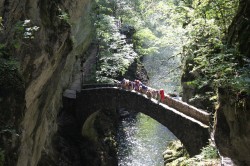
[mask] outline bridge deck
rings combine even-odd
[[[209,126],[210,122],[210,114],[207,112],[197,108],[187,103],[174,98],[167,95],[165,95],[165,101],[158,103],[164,107],[167,107],[167,109],[170,109],[176,112],[180,112],[195,120],[200,123],[205,124],[203,125]],[[82,89],[94,89],[111,88],[119,88],[118,85],[119,84],[86,84],[82,86]],[[157,100],[152,98],[148,98],[145,94],[140,94],[143,95],[148,99],[153,101],[154,102],[158,102]],[[131,93],[140,93],[133,90],[132,89]],[[119,89],[124,90],[126,89],[121,89],[121,88]],[[128,89],[127,91],[129,91]]]

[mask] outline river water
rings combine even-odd
[[[138,114],[131,114],[121,119],[119,124],[118,139],[118,166],[163,166],[164,164],[162,153],[166,150],[166,146],[169,141],[176,139],[176,137],[167,128],[145,114],[140,113]],[[168,54],[169,55],[163,54],[156,56],[149,56],[144,59],[144,65],[148,73],[150,78],[149,82],[149,86],[157,89],[162,88],[164,89],[166,93],[174,93],[178,91],[178,80],[174,77],[179,74],[175,72],[170,72],[173,68],[173,66],[177,66],[176,61],[169,60],[169,56],[173,55],[173,50],[169,49]]]
[[[138,113],[140,114],[127,116],[127,117],[122,119],[119,126],[119,133],[118,137],[119,141],[118,154],[119,166],[163,166],[164,164],[162,153],[166,148],[167,143],[171,140],[175,139],[175,137],[167,128],[163,126],[153,119],[144,114]]]

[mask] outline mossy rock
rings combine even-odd
[[[217,154],[216,148],[210,145],[202,149],[202,153],[191,158],[189,156],[187,152],[183,146],[180,141],[173,141],[168,144],[167,149],[163,154],[165,166],[177,166],[175,165],[182,166],[208,166],[212,165],[215,166],[220,165],[220,160],[218,155]]]
[[[103,109],[96,112],[89,117],[84,124],[82,130],[82,134],[84,138],[89,140],[89,144],[91,144],[91,146],[89,146],[82,150],[83,155],[84,154],[83,158],[86,159],[86,162],[90,162],[92,160],[96,160],[102,164],[98,164],[100,165],[117,165],[117,146],[115,138],[116,132],[116,114],[115,110],[114,110]],[[93,154],[89,154],[89,151],[93,152],[91,153]]]
[[[173,141],[168,144],[167,149],[165,152],[163,152],[164,161],[167,166],[169,162],[170,163],[182,157],[184,157],[188,156],[188,154],[186,150],[183,145],[182,145],[180,141]]]

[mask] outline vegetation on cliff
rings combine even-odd
[[[213,104],[216,100],[216,89],[219,87],[230,87],[238,92],[245,92],[249,93],[249,59],[239,51],[239,47],[237,44],[233,45],[227,43],[226,35],[238,8],[239,0],[227,1],[204,1],[194,0],[196,1],[182,0],[169,1],[161,0],[153,1],[149,0],[137,1],[121,1],[98,1],[99,21],[104,17],[101,13],[111,16],[111,18],[106,17],[106,22],[101,23],[104,27],[107,22],[112,23],[104,29],[98,23],[99,31],[99,37],[104,39],[100,41],[110,41],[105,43],[112,47],[110,48],[101,45],[100,49],[106,49],[104,55],[112,54],[117,57],[120,53],[111,53],[121,50],[119,44],[124,42],[111,40],[111,36],[115,34],[119,31],[113,29],[122,23],[123,25],[132,26],[135,30],[133,37],[133,47],[139,55],[155,55],[164,54],[167,47],[173,47],[177,45],[183,49],[179,53],[182,59],[184,73],[182,77],[183,86],[193,89],[193,98],[187,97],[185,100],[197,105],[197,101],[201,101],[205,103],[202,109],[214,110]],[[112,73],[112,69],[104,69],[103,72]],[[175,53],[173,57],[177,57],[178,53]],[[123,74],[124,70],[119,69]],[[175,73],[176,69],[170,72]],[[119,64],[118,59],[116,63]]]
[[[17,47],[19,42],[18,38],[17,36],[16,40],[9,43],[8,42],[4,43],[0,42],[0,115],[1,113],[0,120],[0,165],[15,165],[17,158],[17,150],[20,142],[19,141],[21,131],[20,130],[20,123],[23,116],[24,107],[25,103],[24,99],[25,93],[25,88],[23,76],[21,74],[19,68],[19,64],[11,53],[15,52],[12,50]],[[0,34],[2,32],[1,16],[0,18]]]
[[[180,52],[175,52],[168,62],[162,62],[169,66],[174,65],[169,63],[171,58],[177,59],[180,54],[182,58],[183,68],[184,73],[182,77],[184,98],[187,101],[201,108],[214,112],[215,110],[214,105],[217,100],[216,91],[218,87],[226,87],[230,86],[234,88],[238,91],[247,91],[248,85],[248,76],[247,59],[243,57],[236,46],[230,46],[226,43],[225,36],[235,14],[238,6],[238,1],[201,1],[196,0],[192,1],[167,1],[161,0],[153,1],[149,0],[139,1],[128,1],[96,1],[97,4],[95,8],[97,13],[95,25],[97,34],[96,38],[99,45],[97,72],[99,81],[110,81],[110,78],[117,78],[125,73],[131,63],[130,59],[139,56],[147,56],[164,54],[169,47],[177,47],[182,48]],[[178,70],[171,70],[170,72],[174,77],[179,76]],[[189,93],[186,89],[192,89],[192,94],[186,97],[185,94]],[[132,31],[132,34],[124,33],[126,31]],[[176,68],[180,68],[180,64],[177,63]],[[133,53],[134,48],[138,55]],[[130,46],[127,42],[132,42]]]
[[[247,24],[241,16],[247,18],[248,14],[245,9],[237,16],[238,21],[232,22],[236,15],[239,4],[239,0],[227,1],[220,0],[218,1],[202,1],[196,0],[192,1],[186,0],[168,2],[164,1],[154,1],[146,0],[144,1],[138,1],[123,3],[118,0],[118,5],[123,6],[122,10],[117,10],[123,21],[134,26],[136,30],[134,37],[134,45],[137,52],[142,55],[159,54],[164,53],[166,46],[172,46],[177,43],[182,49],[180,53],[182,57],[183,71],[182,79],[183,91],[183,99],[191,104],[208,111],[214,113],[219,102],[218,93],[219,89],[229,89],[232,96],[236,96],[233,103],[236,112],[246,112],[248,106],[246,99],[250,92],[249,83],[250,71],[248,50],[245,43],[249,42],[247,33],[243,36],[237,37],[238,31],[244,30]],[[173,38],[171,35],[173,31],[180,34],[180,38]],[[232,30],[236,23],[240,21],[241,25]],[[242,6],[248,2],[241,1]],[[230,113],[230,108],[226,110]],[[232,29],[230,33],[228,29]]]
[[[236,108],[237,116],[230,119],[230,128],[239,129],[235,127],[235,119],[240,119],[240,127],[242,136],[247,133],[242,131],[248,116],[239,116],[239,109],[243,115],[247,112],[247,97],[250,93],[249,82],[250,74],[250,63],[248,47],[249,47],[249,32],[241,36],[236,34],[236,29],[244,28],[235,26],[238,22],[237,17],[241,18],[240,25],[247,27],[249,26],[248,19],[244,13],[239,13],[232,25],[232,21],[236,14],[238,7],[239,0],[225,1],[221,0],[213,1],[206,0],[202,1],[198,0],[175,0],[171,1],[163,0],[137,0],[133,1],[129,0],[122,1],[96,0],[94,7],[97,14],[92,18],[95,20],[96,36],[96,42],[98,46],[96,70],[94,81],[99,82],[109,82],[122,77],[133,63],[137,61],[142,56],[147,56],[165,54],[166,49],[178,46],[182,48],[181,52],[174,52],[172,57],[166,62],[160,62],[168,65],[172,65],[180,69],[179,60],[174,63],[169,63],[171,59],[182,56],[183,70],[182,80],[184,89],[184,94],[183,98],[188,102],[214,113],[215,109],[214,105],[220,100],[222,104],[218,105],[218,110],[225,110],[220,106],[228,99],[223,96],[219,99],[217,94],[225,92],[225,89],[230,89],[226,96],[232,96],[233,103],[229,106]],[[21,47],[29,46],[29,41],[34,37],[33,32],[37,31],[39,27],[31,25],[29,20],[13,22],[13,27],[7,29],[8,33],[0,37],[0,102],[1,116],[0,120],[1,126],[1,134],[9,135],[6,146],[0,149],[0,166],[3,158],[11,154],[16,155],[12,150],[6,151],[10,146],[13,135],[19,137],[18,127],[19,119],[22,115],[24,104],[25,87],[23,77],[19,72],[19,64],[15,61],[15,57],[21,58],[16,54],[22,51]],[[69,17],[68,13],[61,10],[54,2],[50,3],[40,1],[41,23],[44,29],[49,28],[45,37],[50,41],[43,40],[46,44],[44,51],[49,54],[45,58],[51,59],[54,55],[55,59],[47,62],[55,63],[57,51],[63,54],[68,54],[72,49],[72,42],[70,38],[67,42],[61,41],[62,34],[66,31],[70,32]],[[178,70],[169,70],[167,77],[171,75],[179,77]],[[0,17],[0,34],[3,27],[1,23],[3,17]],[[27,71],[27,77],[33,74],[31,71]],[[108,143],[114,140],[106,138]],[[53,45],[58,45],[58,49],[53,47]],[[67,55],[62,55],[65,60]],[[6,161],[14,159],[10,157]],[[3,141],[1,136],[1,146]],[[248,2],[243,0],[239,2]],[[58,68],[59,71],[64,68]],[[233,133],[230,133],[233,138]],[[6,10],[7,15],[9,11]],[[225,119],[223,122],[227,123]],[[35,144],[39,143],[34,141]]]
[[[187,152],[183,146],[180,141],[172,141],[167,145],[167,149],[163,154],[165,166],[174,166],[178,165],[185,166],[189,166],[193,165],[200,166],[207,166],[214,165],[212,166],[220,165],[219,156],[217,149],[214,146],[208,145],[202,149],[201,153],[191,158],[189,156]]]
[[[135,51],[140,55],[142,55],[147,71],[152,82],[158,82],[159,86],[154,88],[166,88],[167,91],[172,91],[176,90],[180,93],[180,72],[181,64],[179,50],[180,52],[180,47],[185,39],[185,29],[182,28],[182,24],[180,18],[176,9],[175,1],[160,0],[152,1],[151,0],[135,1],[125,0],[127,1],[116,1],[119,7],[117,11],[124,24],[128,24],[133,26],[136,31],[133,37],[133,42]]]
[[[95,12],[98,14],[92,17],[96,21],[94,23],[96,31],[96,39],[98,46],[97,58],[96,75],[96,82],[109,82],[113,80],[111,79],[116,79],[124,75],[129,66],[131,65],[138,56],[133,49],[133,45],[127,42],[127,36],[120,31],[122,25],[120,20],[115,15],[116,7],[115,9],[116,4],[115,2],[105,1],[96,1]]]
[[[245,28],[250,24],[246,21],[249,17],[246,7],[249,1],[242,0],[242,1],[235,0],[233,1],[184,1],[187,10],[186,14],[191,13],[192,15],[188,16],[188,23],[183,25],[187,28],[191,28],[188,32],[189,37],[182,51],[184,67],[184,73],[182,77],[182,82],[184,93],[183,99],[192,104],[216,114],[214,127],[215,133],[215,141],[221,155],[229,156],[235,161],[242,160],[242,164],[246,164],[247,158],[245,154],[249,154],[249,151],[242,152],[246,145],[245,140],[247,134],[249,102],[248,102],[250,91],[250,68],[249,49],[247,49],[246,44],[249,39],[249,31]]]
[[[190,22],[185,26],[189,29],[188,34],[189,38],[183,48],[182,57],[183,55],[184,73],[182,77],[183,86],[188,86],[192,89],[194,89],[193,98],[186,99],[192,103],[200,99],[207,104],[202,109],[214,110],[213,103],[217,101],[216,89],[221,88],[229,88],[238,93],[250,93],[249,84],[250,71],[249,64],[249,58],[240,51],[237,42],[233,45],[227,42],[226,34],[227,35],[229,25],[231,25],[234,16],[235,16],[238,5],[238,0],[230,1],[231,2],[219,1],[210,3],[207,1],[203,1],[199,3],[195,1],[185,4],[186,8],[182,11],[186,12],[187,19]],[[205,100],[200,98],[205,95]],[[192,12],[192,16],[187,14]]]
[[[175,81],[175,85],[180,85],[180,57],[176,49],[182,42],[185,32],[183,29],[179,16],[176,16],[175,5],[173,1],[158,0],[154,2],[148,1],[137,1],[133,2],[129,0],[124,1],[96,1],[97,5],[94,7],[96,11],[97,15],[95,18],[96,35],[97,43],[99,43],[97,69],[97,76],[99,80],[107,81],[111,78],[120,78],[124,75],[126,71],[135,60],[144,56],[152,57],[165,56],[169,56],[168,60],[163,60],[160,58],[155,58],[155,61],[160,65],[164,63],[165,67],[161,66],[162,72],[164,71],[168,78],[159,78],[166,82],[171,82],[170,79]],[[153,71],[153,66],[147,63],[147,70]]]

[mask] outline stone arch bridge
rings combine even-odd
[[[85,85],[80,92],[76,93],[76,91],[66,91],[64,94],[64,100],[69,100],[74,101],[74,107],[76,116],[82,124],[86,121],[88,117],[96,111],[103,108],[109,109],[124,108],[138,112],[144,113],[157,121],[168,128],[183,144],[191,156],[195,155],[200,153],[201,149],[208,144],[209,134],[209,119],[210,117],[208,113],[191,106],[184,102],[174,99],[169,96],[165,96],[163,103],[159,102],[154,99],[151,99],[144,95],[134,91],[130,91],[118,88],[114,85],[108,84],[101,84],[97,85]]]

